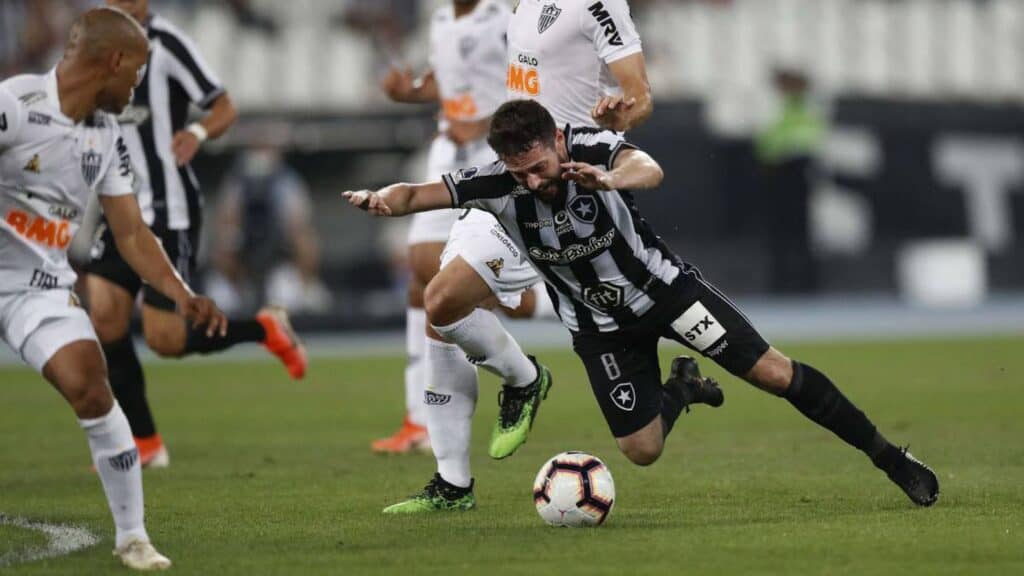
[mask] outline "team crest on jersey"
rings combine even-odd
[[[583,223],[589,224],[593,224],[596,220],[598,210],[598,206],[595,198],[581,195],[574,198],[569,203],[568,207],[570,212],[575,219]]]
[[[537,26],[538,34],[542,34],[553,25],[563,11],[554,4],[543,5]]]
[[[495,276],[496,278],[500,278],[501,271],[504,267],[504,258],[497,258],[492,260],[486,261],[485,263]]]
[[[39,155],[35,154],[27,163],[23,168],[24,171],[26,171],[38,174],[41,172],[41,163]]]
[[[95,182],[99,174],[102,163],[102,154],[91,150],[83,154],[81,162],[81,168],[83,177],[88,185],[92,186]]]

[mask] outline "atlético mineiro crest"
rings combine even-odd
[[[87,184],[91,186],[94,184],[99,174],[102,163],[102,154],[91,150],[82,155],[81,166],[82,174]]]
[[[538,34],[543,34],[547,29],[551,27],[563,11],[554,4],[547,4],[542,7],[541,13],[538,22]]]

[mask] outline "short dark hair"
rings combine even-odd
[[[487,142],[500,157],[514,156],[527,152],[539,143],[551,146],[555,145],[556,125],[551,115],[541,104],[532,100],[512,100],[501,105],[492,117]]]

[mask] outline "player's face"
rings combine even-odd
[[[145,67],[148,55],[146,50],[131,50],[123,53],[113,70],[106,84],[97,97],[98,107],[103,111],[115,114],[120,114],[132,100],[134,88],[140,83],[145,73]]]
[[[502,158],[508,171],[518,183],[529,189],[532,193],[545,202],[550,202],[564,189],[564,183],[561,177],[563,170],[561,166],[562,160],[559,154],[556,140],[555,144],[535,143],[531,149],[524,153],[514,156]]]
[[[149,10],[148,8],[149,0],[106,0],[107,6],[119,8],[128,14],[138,22],[144,24]]]

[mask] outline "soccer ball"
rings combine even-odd
[[[561,453],[548,460],[541,468],[534,481],[533,496],[537,511],[544,521],[553,526],[574,527],[598,526],[606,519],[614,504],[615,492],[614,482],[611,473],[602,461],[591,454],[575,451]]]

